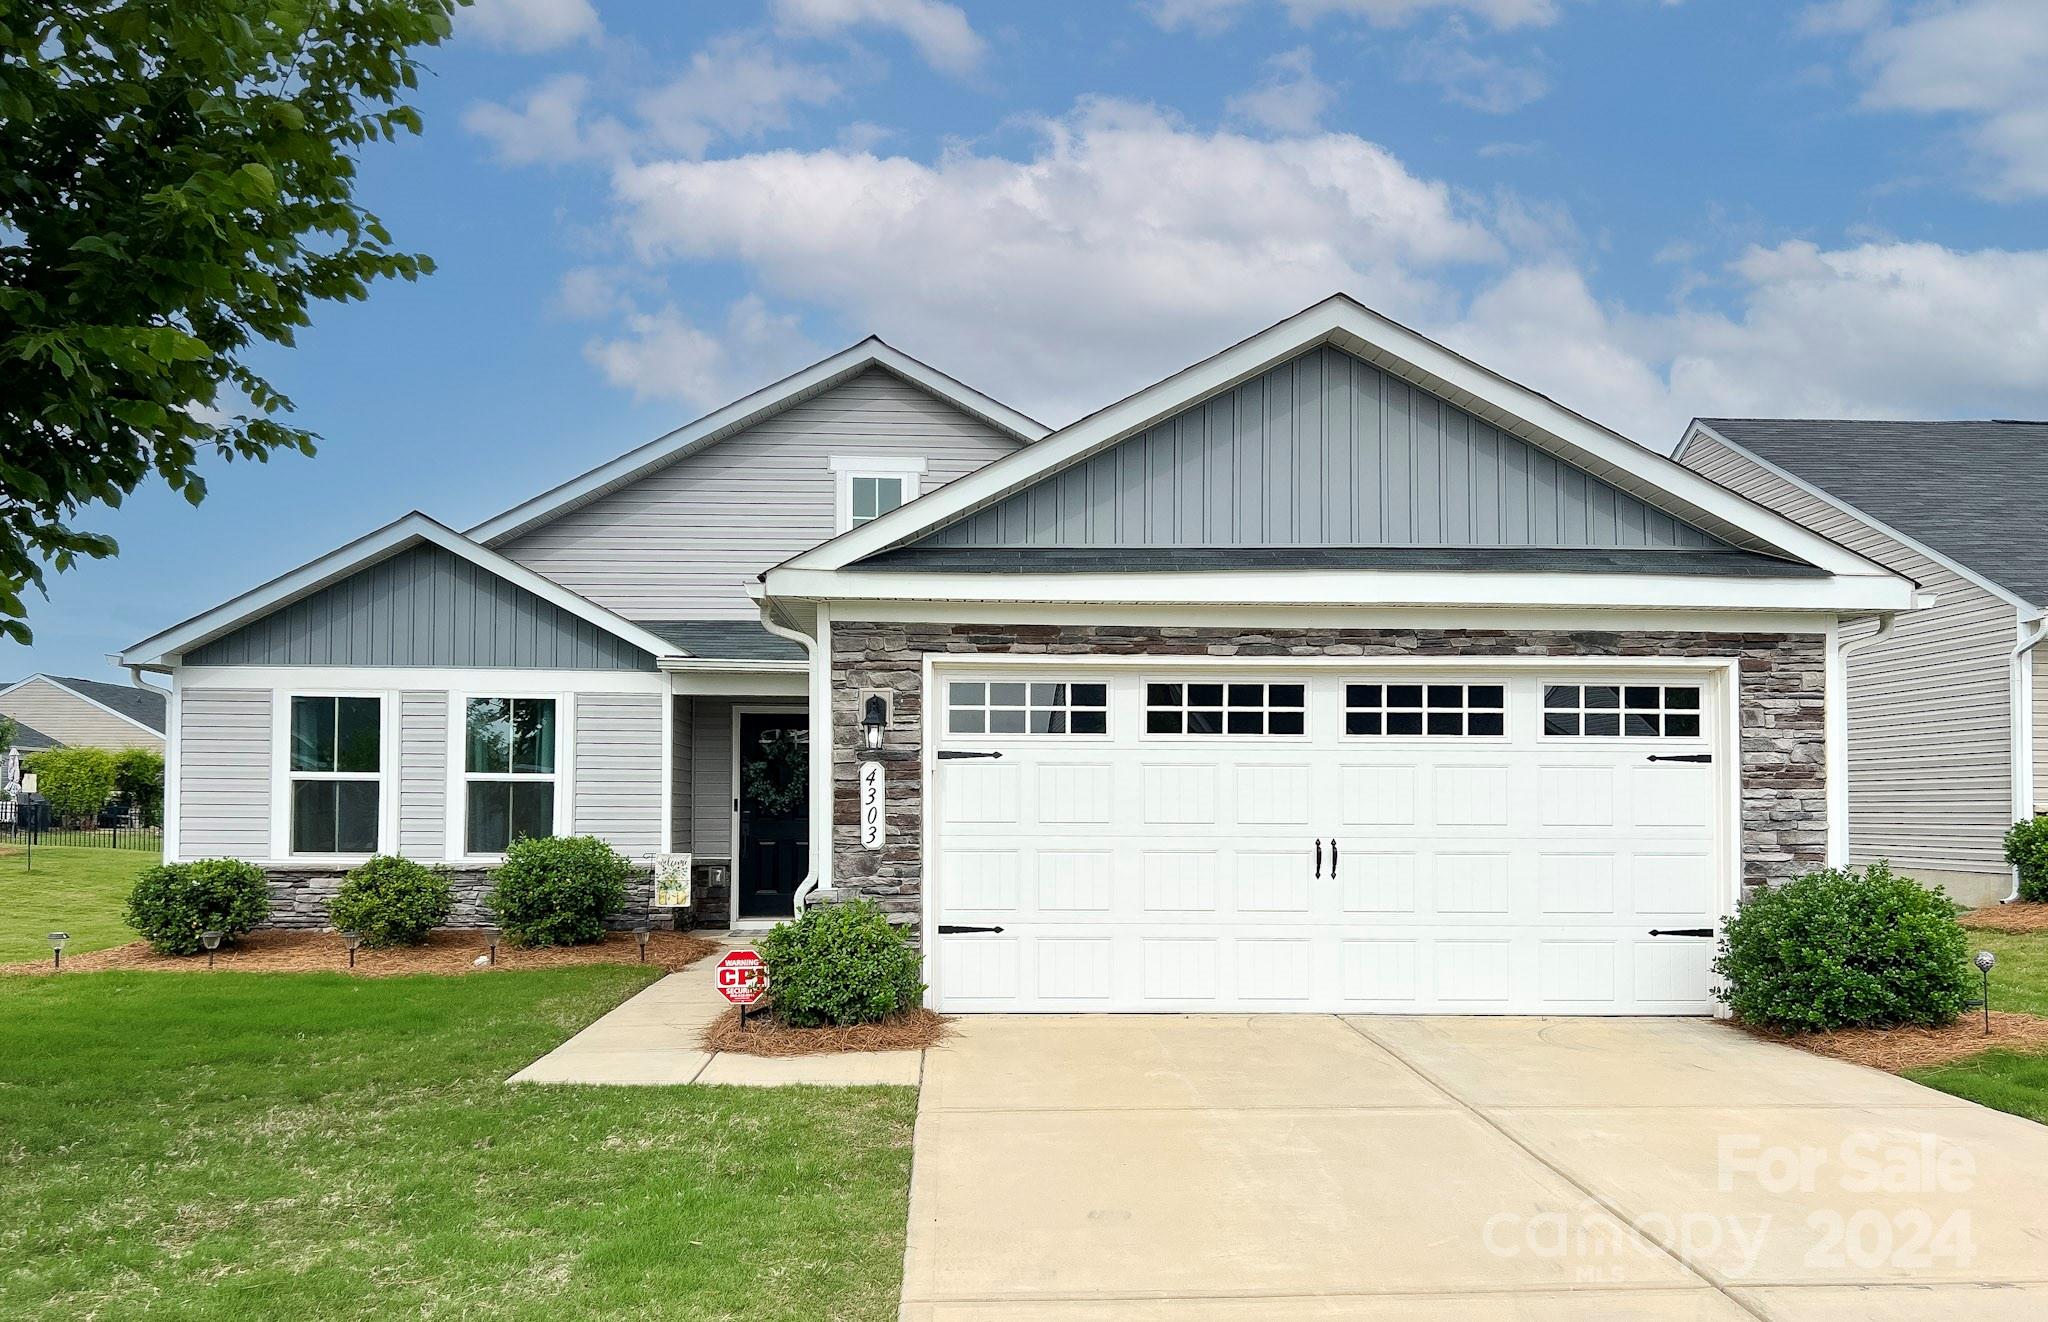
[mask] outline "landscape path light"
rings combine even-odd
[[[1996,955],[1988,950],[1981,950],[1974,956],[1974,963],[1980,971],[1983,981],[1984,1032],[1987,1037],[1991,1032],[1989,994],[1989,982],[1991,971],[1996,963]]]
[[[646,962],[647,950],[651,934],[649,927],[644,925],[634,928],[633,934],[638,944],[639,950],[639,962],[643,964]]]
[[[59,931],[53,931],[48,934],[48,938],[53,954],[53,969],[61,969],[61,959],[63,950],[69,938],[67,932]]]
[[[198,934],[202,945],[207,952],[209,969],[214,968],[215,953],[221,944],[223,933],[216,929],[207,929]]]
[[[502,938],[500,929],[493,927],[486,929],[484,933],[488,948],[488,962],[494,966],[496,962],[498,949]]]
[[[341,933],[348,953],[348,967],[352,969],[356,968],[356,953],[361,941],[361,934],[353,930],[346,930]]]

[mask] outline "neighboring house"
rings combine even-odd
[[[2048,738],[2048,666],[2034,659],[2048,609],[2048,566],[2039,553],[2044,508],[2048,508],[2048,424],[1998,421],[1896,422],[1705,418],[1691,424],[1675,456],[1680,462],[1916,581],[1937,599],[1932,607],[1901,618],[1887,635],[1854,648],[1849,664],[1850,859],[1859,863],[1882,859],[1973,904],[2004,898],[2013,886],[2000,839],[2014,821],[2048,809],[2048,779],[2036,771]]]
[[[10,746],[24,753],[34,752],[60,746],[58,741],[38,730],[16,720],[14,730],[14,736]]]
[[[416,514],[128,650],[123,661],[173,676],[169,856],[242,855],[270,868],[288,921],[314,923],[340,869],[378,849],[454,866],[469,904],[506,839],[524,832],[593,831],[641,861],[687,849],[699,860],[697,921],[770,922],[796,901],[870,897],[914,929],[926,954],[930,1003],[949,1010],[1291,1010],[1696,1014],[1711,1009],[1710,934],[1742,892],[1843,856],[1841,630],[1919,605],[1909,580],[1339,296],[1053,433],[871,340],[462,534]],[[728,897],[707,859],[737,869]]]
[[[140,747],[164,750],[169,696],[163,690],[78,678],[37,674],[0,689],[0,714],[14,719],[20,729],[15,743],[24,750],[61,745],[98,747],[113,750]]]

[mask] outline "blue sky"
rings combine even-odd
[[[123,556],[55,577],[0,678],[38,671],[112,677],[103,656],[417,507],[461,528],[870,332],[1051,423],[1073,418],[1340,288],[1648,444],[1669,447],[1690,415],[2048,417],[2048,107],[2048,5],[2035,0],[1835,0],[1807,6],[1730,0],[1125,0],[997,5],[918,0],[774,0],[709,4],[482,0],[429,61],[423,139],[375,149],[364,164],[361,198],[441,270],[420,284],[379,287],[367,304],[321,309],[296,350],[263,353],[260,363],[325,440],[318,458],[211,468],[211,497],[196,511],[157,488],[77,521],[117,536]]]

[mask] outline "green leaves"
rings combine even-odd
[[[113,555],[113,540],[66,525],[86,505],[116,503],[153,472],[197,504],[207,487],[193,467],[209,452],[220,460],[267,458],[273,451],[313,454],[314,433],[284,420],[292,405],[247,365],[252,345],[290,345],[318,303],[363,298],[376,281],[431,272],[426,258],[391,251],[391,235],[353,199],[358,143],[422,131],[420,116],[402,100],[417,80],[417,52],[446,38],[458,0],[70,0],[19,0],[0,17],[0,635],[27,642],[21,591],[78,558]],[[246,399],[246,412],[225,412],[216,401]]]

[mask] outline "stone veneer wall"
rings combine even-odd
[[[317,930],[329,927],[328,904],[344,880],[345,869],[267,869],[271,899],[271,914],[264,928]],[[448,928],[479,929],[493,925],[482,901],[493,885],[486,869],[451,869],[450,877],[454,901]],[[678,917],[689,912],[669,908],[653,909],[653,874],[635,871],[627,880],[627,908],[606,920],[609,928],[626,931],[645,922],[664,930],[678,926]]]
[[[1826,823],[1823,635],[1654,631],[1598,632],[1396,629],[1240,629],[1095,625],[964,625],[834,622],[832,627],[834,763],[833,882],[849,895],[872,898],[900,921],[914,921],[920,910],[923,788],[920,772],[923,715],[922,666],[926,654],[1289,658],[1319,656],[1389,656],[1502,657],[1519,656],[1739,658],[1742,858],[1744,885],[1778,884],[1826,862]],[[858,827],[859,701],[863,689],[890,692],[893,718],[879,755],[889,768],[887,842],[878,852],[860,848]]]

